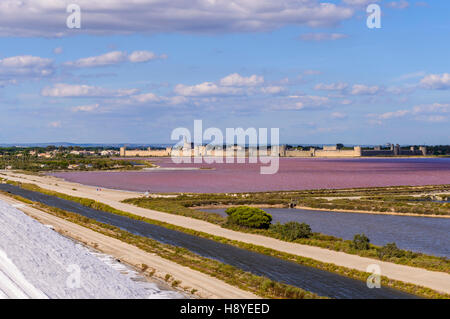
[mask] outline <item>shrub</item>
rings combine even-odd
[[[382,247],[378,249],[378,257],[381,259],[394,257],[399,258],[401,258],[405,256],[405,251],[399,249],[395,243],[394,241],[393,243],[389,243]]]
[[[269,228],[272,220],[272,216],[259,208],[255,208],[246,206],[242,206],[238,207],[227,208],[226,212],[228,216],[227,222],[231,224],[252,228],[265,229]]]
[[[352,244],[351,242],[351,247],[357,250],[368,250],[370,247],[370,239],[364,234],[356,234],[353,239]]]
[[[312,234],[311,228],[308,224],[304,223],[293,222],[289,222],[284,224],[277,223],[271,227],[272,231],[280,235],[283,240],[292,241],[301,238],[309,238]]]

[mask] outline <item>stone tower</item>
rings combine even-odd
[[[355,146],[354,149],[354,156],[357,157],[361,157],[362,155],[362,150],[361,146]]]
[[[426,156],[427,154],[427,147],[425,146],[421,146],[419,149],[422,153],[423,156]]]

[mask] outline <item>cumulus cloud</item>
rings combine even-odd
[[[315,85],[314,89],[316,90],[333,91],[342,91],[348,88],[348,84],[346,83],[340,82],[338,83],[334,83],[328,84],[320,83],[316,85]]]
[[[124,34],[138,32],[145,33],[180,32],[187,33],[258,32],[272,30],[288,25],[303,25],[315,27],[335,25],[354,16],[354,11],[351,7],[312,0],[237,0],[233,1],[225,0],[193,0],[189,1],[181,0],[164,1],[146,0],[115,0],[103,1],[77,0],[76,3],[82,8],[82,29],[67,29],[65,22],[68,16],[66,12],[67,1],[59,0],[52,1],[44,0],[1,0],[0,5],[0,36],[62,36],[81,33],[100,34]]]
[[[167,55],[164,54],[159,56],[152,52],[148,51],[133,51],[128,57],[129,61],[133,63],[139,63],[146,62],[151,60],[160,59],[166,59]]]
[[[99,109],[99,104],[89,104],[91,105],[86,105],[76,106],[72,108],[72,111],[75,112],[93,112]]]
[[[345,34],[339,33],[308,33],[300,35],[300,39],[304,41],[314,41],[318,42],[325,41],[333,41],[346,38],[349,37]]]
[[[0,88],[4,87],[8,85],[14,85],[18,83],[19,82],[15,79],[10,79],[8,80],[0,80]]]
[[[426,76],[420,81],[420,85],[425,88],[430,89],[434,89],[441,90],[450,89],[450,75],[449,73],[446,73],[442,74],[431,74]]]
[[[333,112],[331,115],[332,118],[337,119],[343,119],[347,118],[347,115],[343,113],[339,112]]]
[[[134,51],[129,56],[126,52],[120,51],[113,51],[102,55],[83,58],[77,60],[64,63],[64,65],[72,67],[81,68],[100,67],[104,66],[108,66],[118,64],[128,60],[133,63],[138,63],[147,62],[151,60],[160,59],[164,59],[168,57],[164,54],[162,55],[157,55],[150,51]]]
[[[121,101],[115,101],[119,104],[124,105],[149,105],[153,104],[168,105],[177,105],[189,102],[187,98],[183,96],[169,96],[171,97],[164,96],[160,96],[156,94],[149,92],[151,93],[145,93],[133,95]]]
[[[381,90],[379,86],[369,86],[361,84],[356,84],[352,86],[351,93],[353,95],[374,95],[380,92],[380,90]]]
[[[72,62],[66,62],[65,65],[80,68],[85,68],[111,65],[123,62],[126,58],[126,53],[119,51],[114,51],[102,55],[83,58],[77,60]]]
[[[330,100],[328,97],[309,95],[303,95],[299,96],[289,96],[289,99],[294,100],[294,103],[290,102],[284,105],[277,106],[276,109],[295,110],[305,110],[320,109],[329,107]]]
[[[397,110],[399,111],[389,112],[384,113],[376,116],[378,119],[386,120],[387,119],[398,118],[403,117],[409,114],[411,112],[407,110]]]
[[[450,113],[450,104],[432,103],[434,104],[415,106],[412,111],[413,114],[433,114],[438,113],[442,114],[446,113]]]
[[[435,104],[420,105],[407,110],[406,109],[378,114],[368,114],[369,118],[375,119],[374,123],[381,124],[381,120],[387,120],[391,119],[408,117],[419,121],[434,122],[443,122],[448,120],[448,115],[450,112],[450,104],[433,103]]]
[[[53,60],[29,55],[22,56],[18,56],[8,57],[0,60],[0,77],[4,78],[7,77],[43,77],[51,75],[54,71]]]
[[[242,95],[244,91],[240,88],[220,86],[212,82],[203,82],[203,83],[191,86],[180,84],[176,85],[174,92],[182,96],[198,96],[231,95]]]
[[[235,86],[239,87],[246,86],[255,86],[264,83],[264,77],[255,75],[253,75],[249,77],[244,77],[238,74],[238,73],[234,73],[225,77],[220,80],[220,85],[225,86]]]
[[[285,88],[284,88],[280,86],[268,86],[266,87],[262,87],[260,90],[261,93],[265,94],[276,95],[282,93],[286,91]]]
[[[275,86],[271,85],[267,86],[263,86],[265,81],[263,76],[253,75],[246,77],[237,73],[233,73],[221,79],[217,82],[205,82],[194,85],[189,85],[179,84],[175,86],[174,91],[177,95],[195,97],[208,96],[234,96],[255,94],[256,93],[271,94],[275,95],[283,92],[284,88],[280,86]]]
[[[122,97],[131,95],[137,93],[138,89],[108,89],[100,87],[85,85],[75,85],[62,83],[58,83],[51,87],[45,87],[41,92],[41,96],[52,97],[112,97]]]

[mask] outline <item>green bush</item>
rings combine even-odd
[[[252,228],[265,229],[269,228],[272,220],[272,216],[264,211],[258,208],[244,206],[234,207],[229,208],[225,211],[228,215],[227,222],[231,224]]]
[[[292,241],[302,238],[308,238],[312,236],[311,228],[308,224],[304,223],[293,222],[289,222],[284,224],[277,223],[271,226],[271,230],[276,233],[280,235],[283,240]]]
[[[378,249],[378,257],[381,259],[394,257],[399,258],[401,258],[405,256],[405,251],[402,250],[398,248],[395,242],[391,243],[389,243],[382,247]]]
[[[352,244],[351,242],[351,247],[358,250],[368,250],[370,247],[370,239],[364,234],[356,234],[353,239]]]

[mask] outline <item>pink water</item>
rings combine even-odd
[[[450,159],[426,159],[323,159],[281,158],[279,172],[274,175],[260,175],[260,164],[173,164],[169,158],[152,159],[162,167],[208,167],[213,169],[205,170],[130,172],[64,172],[52,174],[67,180],[88,185],[133,191],[168,192],[188,192],[205,193],[289,190],[385,186],[450,184]]]

